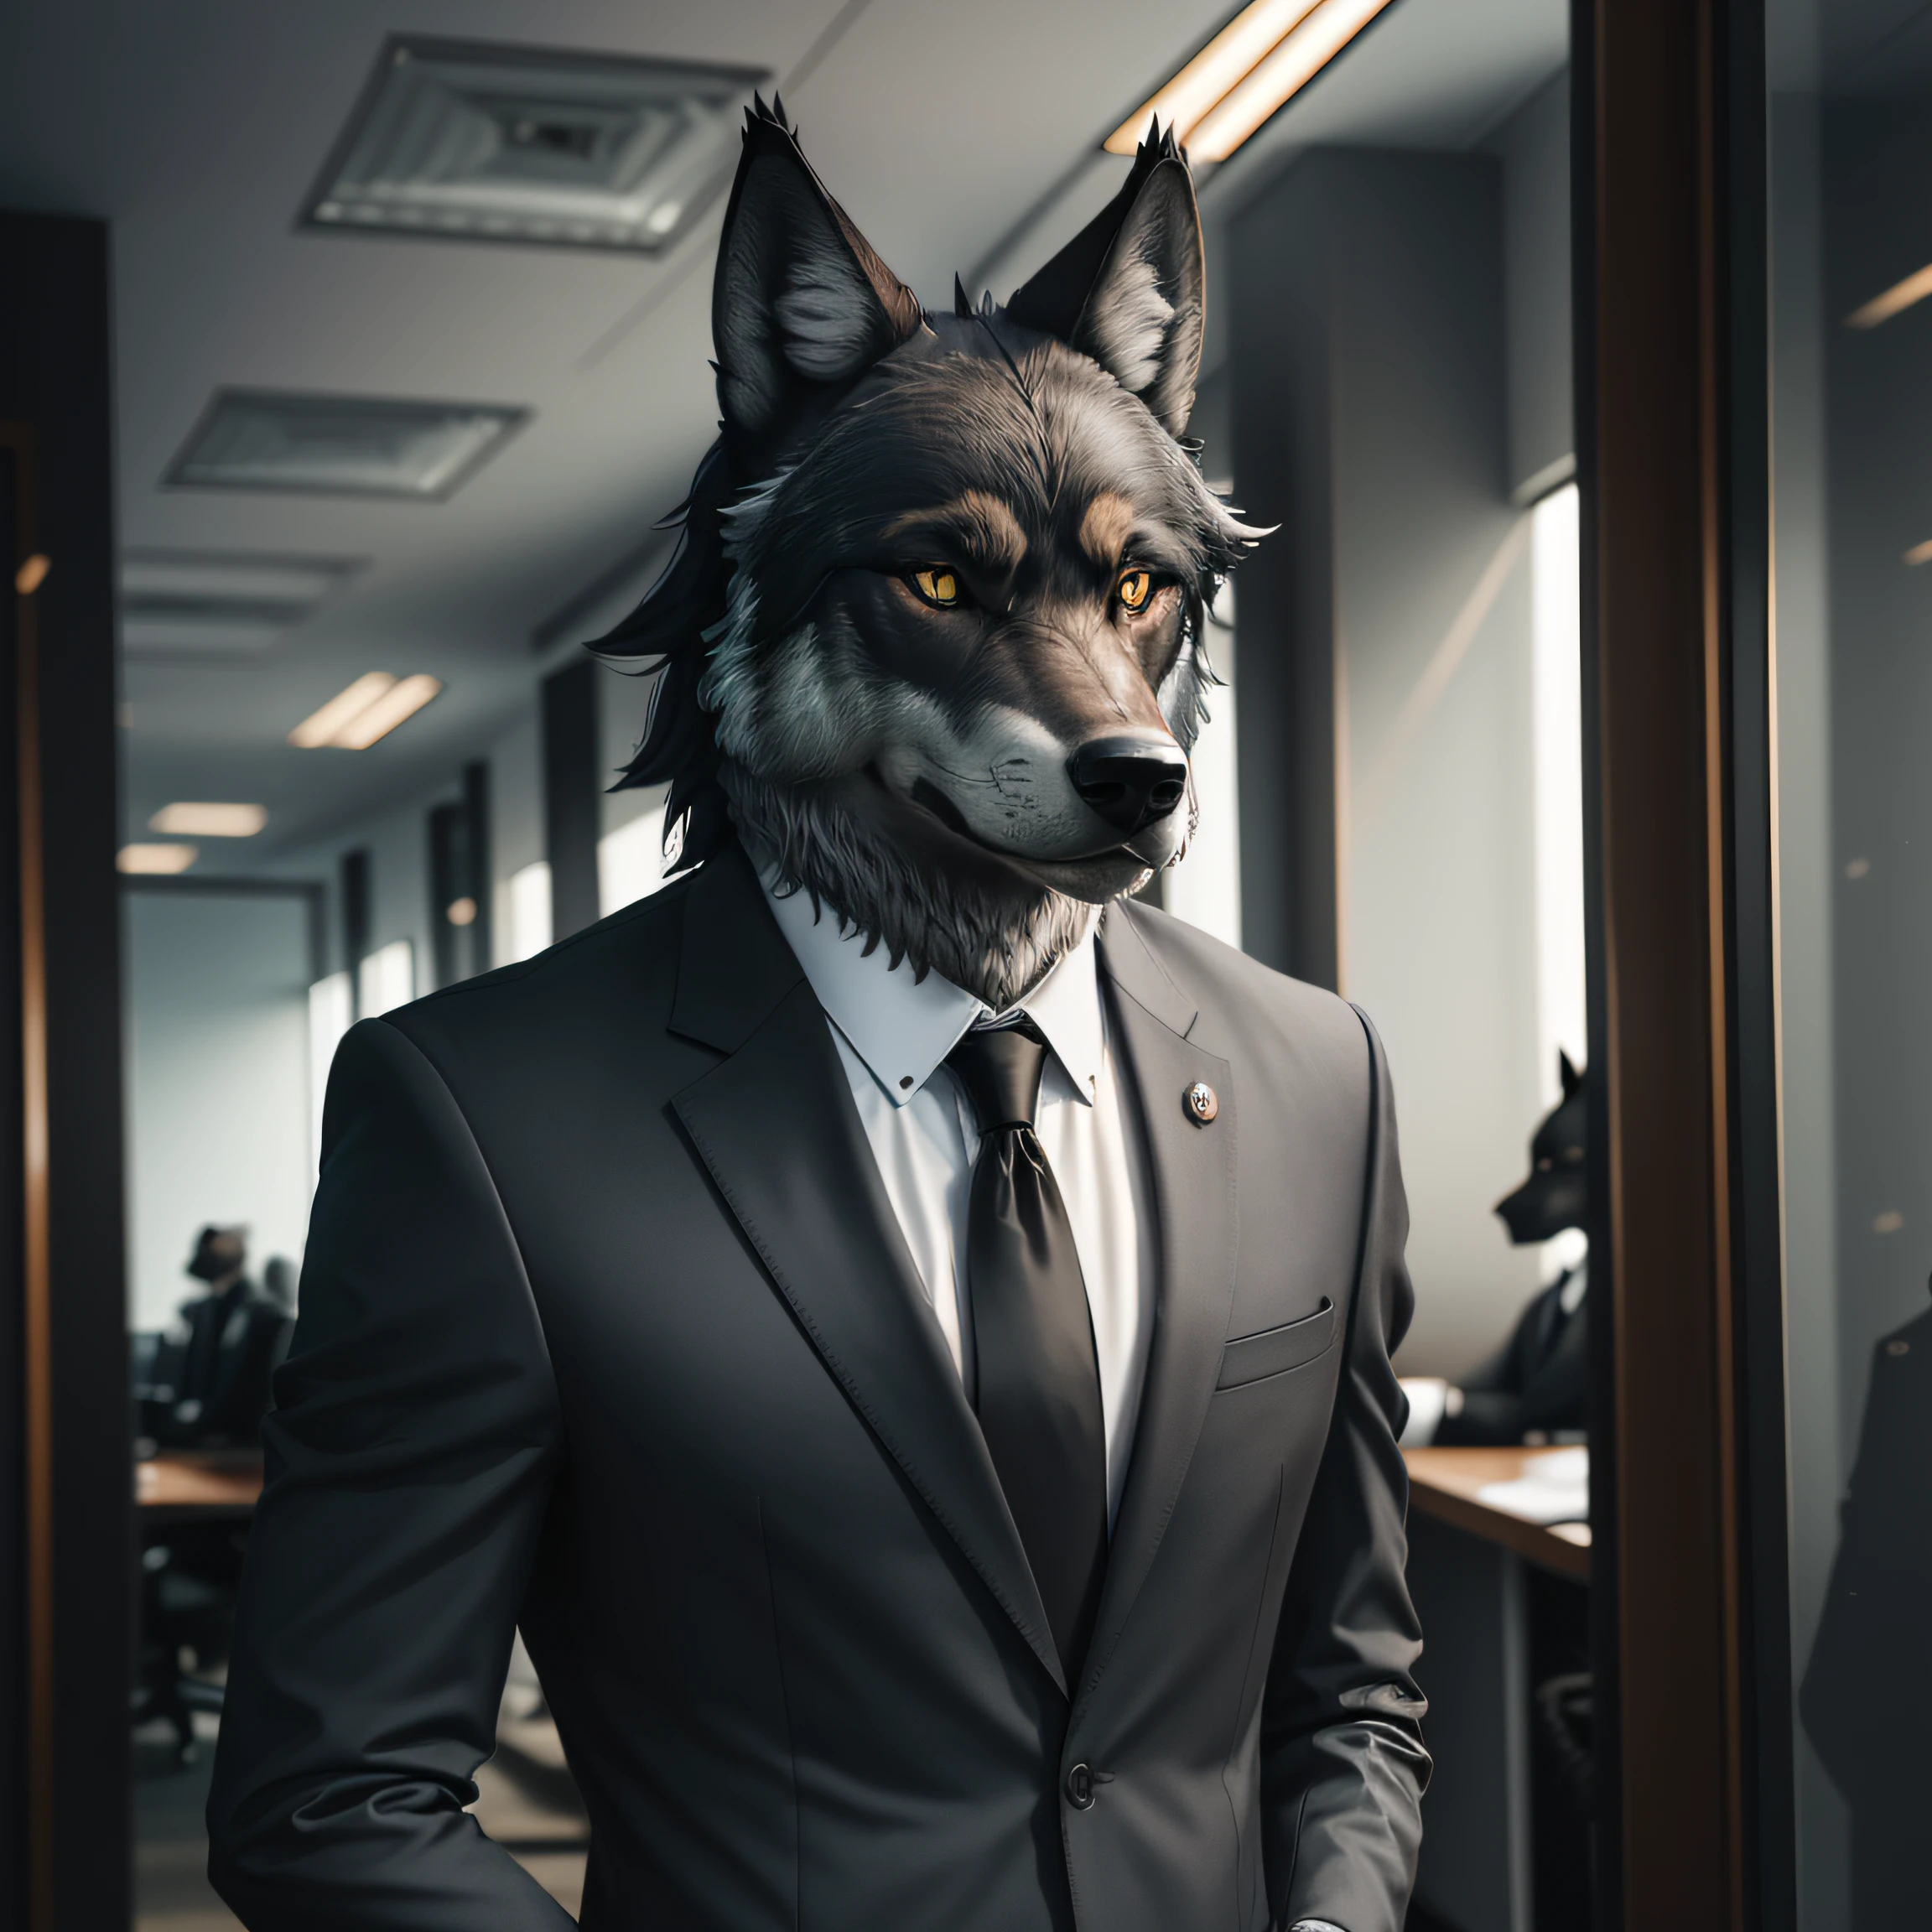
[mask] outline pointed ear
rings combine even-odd
[[[1566,1051],[1559,1048],[1560,1075],[1563,1096],[1566,1100],[1573,1098],[1581,1087],[1581,1076],[1569,1058]]]
[[[1172,436],[1182,434],[1192,408],[1204,330],[1204,262],[1199,218],[1188,167],[1169,129],[1164,134],[1156,125],[1139,149],[1130,176],[1112,203],[1009,300],[1006,313],[1023,325],[1059,338],[1100,364],[1144,403]]]
[[[768,109],[760,97],[748,113],[743,153],[725,218],[714,286],[713,319],[719,399],[727,431],[761,441],[781,433],[812,395],[844,386],[917,330],[922,317],[918,302],[875,252],[808,164],[777,102]]]

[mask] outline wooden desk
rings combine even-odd
[[[262,1455],[257,1451],[165,1451],[135,1466],[135,1495],[142,1524],[246,1517],[252,1515],[263,1484]]]
[[[1538,1524],[1478,1499],[1478,1492],[1491,1484],[1521,1479],[1534,1458],[1550,1452],[1524,1447],[1502,1448],[1429,1446],[1404,1451],[1410,1478],[1411,1508],[1510,1551],[1542,1568],[1587,1583],[1590,1573],[1591,1530],[1587,1524]]]
[[[1430,1446],[1405,1451],[1410,1481],[1409,1581],[1425,1637],[1417,1678],[1431,1706],[1423,1729],[1437,1768],[1424,1803],[1425,1831],[1416,1889],[1418,1901],[1442,1921],[1477,1932],[1535,1932],[1532,1844],[1534,1807],[1548,1799],[1534,1789],[1531,1772],[1533,1670],[1530,1605],[1533,1591],[1570,1591],[1588,1583],[1591,1538],[1586,1524],[1542,1525],[1478,1497],[1488,1485],[1525,1479],[1546,1449]],[[1525,1564],[1568,1580],[1558,1585],[1530,1579]]]

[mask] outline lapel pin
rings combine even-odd
[[[1216,1119],[1218,1110],[1218,1099],[1213,1088],[1203,1082],[1196,1082],[1186,1088],[1182,1096],[1184,1109],[1189,1119],[1197,1125],[1205,1125]]]

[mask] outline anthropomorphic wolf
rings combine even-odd
[[[1404,1379],[1410,1409],[1402,1440],[1405,1445],[1500,1446],[1575,1436],[1587,1431],[1589,1368],[1586,1303],[1589,1266],[1587,1252],[1578,1256],[1532,1298],[1502,1346],[1453,1384],[1437,1378]],[[1494,1207],[1514,1245],[1535,1245],[1587,1226],[1588,1121],[1586,1076],[1559,1052],[1560,1098],[1531,1135],[1530,1174]]]
[[[780,112],[756,110],[726,216],[713,299],[723,432],[695,478],[675,562],[603,651],[656,668],[652,718],[631,776],[668,786],[681,878],[547,953],[355,1028],[332,1072],[299,1337],[279,1384],[210,1815],[216,1883],[252,1928],[564,1928],[565,1915],[465,1813],[520,1624],[591,1817],[584,1925],[719,1932],[1165,1932],[1211,1926],[1400,1932],[1415,1863],[1424,1779],[1392,1351],[1411,1310],[1393,1113],[1382,1051],[1361,1016],[1123,896],[1182,852],[1192,818],[1187,752],[1203,703],[1202,601],[1254,536],[1207,489],[1183,444],[1202,335],[1201,234],[1184,158],[1156,132],[1111,205],[1007,303],[925,311],[817,181]]]

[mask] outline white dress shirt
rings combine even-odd
[[[890,969],[886,953],[839,929],[834,914],[816,915],[808,894],[779,896],[766,890],[776,919],[823,1009],[886,1192],[969,1398],[974,1389],[969,1292],[963,1265],[977,1129],[969,1100],[943,1059],[971,1026],[998,1017],[980,1000],[933,974],[917,983],[909,964]],[[1157,1263],[1144,1128],[1109,1041],[1091,926],[1086,937],[1021,1005],[1049,1044],[1035,1128],[1068,1211],[1086,1287],[1099,1374],[1108,1460],[1109,1531],[1116,1517],[1140,1403],[1156,1304]],[[1298,1920],[1292,1932],[1342,1932],[1327,1921]]]
[[[906,962],[891,969],[883,948],[870,952],[828,911],[817,917],[808,894],[771,895],[771,907],[824,1011],[888,1197],[969,1400],[975,1389],[969,1288],[963,1272],[971,1177],[979,1135],[965,1092],[943,1060],[970,1026],[996,1017],[977,997],[931,973],[921,983]],[[1107,1449],[1109,1526],[1117,1513],[1140,1402],[1156,1307],[1157,1266],[1145,1150],[1137,1108],[1109,1041],[1091,931],[1022,1005],[1049,1045],[1035,1128],[1068,1213],[1088,1296],[1098,1373]]]

